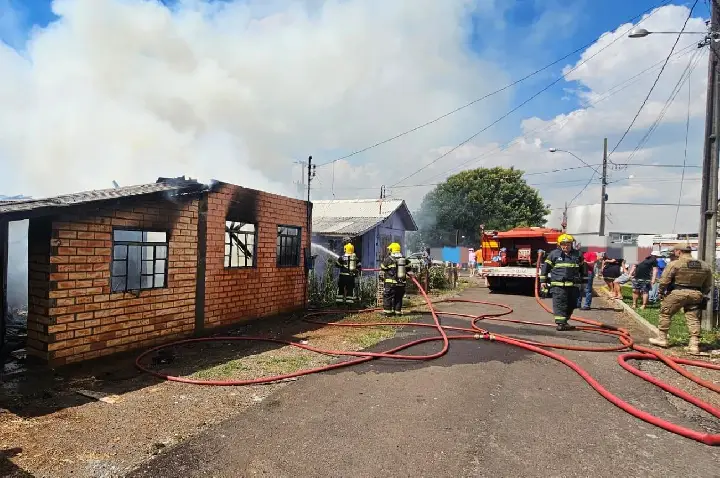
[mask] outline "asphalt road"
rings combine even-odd
[[[163,454],[129,476],[198,477],[377,477],[486,477],[719,477],[720,450],[673,435],[624,413],[601,397],[571,370],[557,362],[510,346],[482,341],[454,341],[447,356],[431,362],[374,361],[354,368],[306,377],[265,400],[256,407]],[[664,392],[622,370],[616,363],[616,353],[562,352],[586,368],[611,391],[645,410],[688,427],[700,429],[699,423],[673,406]],[[488,324],[492,331],[545,341],[608,342],[606,337],[542,328]],[[530,297],[490,294],[484,289],[471,289],[463,295],[468,298],[501,301],[515,308],[514,317],[551,322]],[[377,347],[378,351],[428,332],[407,330],[394,339]],[[491,307],[446,303],[444,310],[480,313]],[[613,324],[616,315],[610,311],[590,311],[585,316]],[[435,351],[440,343],[430,343],[411,349],[415,354]],[[448,318],[447,324],[462,323]]]

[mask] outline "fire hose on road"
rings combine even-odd
[[[477,324],[483,320],[501,321],[533,326],[554,327],[554,324],[510,319],[501,317],[512,313],[513,309],[507,305],[488,301],[453,299],[433,302],[414,276],[410,276],[423,297],[432,317],[432,323],[402,323],[392,322],[348,323],[326,322],[313,319],[319,316],[347,312],[340,310],[312,310],[305,317],[305,321],[326,325],[346,327],[368,327],[381,326],[434,328],[439,335],[413,340],[384,352],[344,351],[319,349],[310,345],[272,338],[251,336],[230,336],[197,338],[182,340],[149,349],[137,357],[136,365],[140,370],[166,380],[199,385],[234,386],[264,384],[359,364],[380,358],[400,360],[425,361],[439,358],[448,352],[451,340],[484,340],[500,342],[540,354],[562,363],[572,369],[602,396],[613,404],[635,417],[671,432],[711,446],[720,446],[720,435],[701,432],[677,425],[636,408],[609,392],[585,370],[572,360],[549,349],[596,352],[623,352],[617,359],[622,368],[720,419],[720,410],[681,389],[672,386],[634,367],[628,360],[653,360],[660,361],[683,376],[703,387],[720,393],[720,387],[693,374],[681,365],[687,365],[720,371],[720,366],[708,362],[675,358],[671,358],[655,350],[635,344],[630,334],[627,330],[576,316],[571,319],[586,325],[577,326],[576,330],[605,334],[616,337],[620,343],[615,346],[591,347],[535,342],[492,333]],[[150,369],[141,362],[143,358],[159,350],[184,344],[209,341],[252,341],[274,343],[296,347],[323,355],[354,357],[349,360],[296,372],[247,380],[199,380],[165,374]],[[500,308],[499,312],[476,315],[436,311],[435,306],[441,303],[464,303],[490,306]],[[417,345],[440,340],[442,347],[437,352],[427,355],[411,355],[398,353]],[[471,327],[457,327],[442,325],[438,315],[452,316],[469,319]],[[548,312],[552,312],[541,299],[535,286],[535,297],[538,304]],[[352,311],[356,313],[371,313],[379,310],[374,308]]]

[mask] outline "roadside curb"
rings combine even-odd
[[[643,326],[650,332],[656,336],[659,335],[659,331],[657,327],[645,319],[623,301],[621,300],[612,299],[608,293],[602,287],[594,286],[593,289],[596,295],[614,304],[619,304],[630,317]]]

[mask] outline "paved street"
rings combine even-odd
[[[454,341],[446,357],[427,363],[376,361],[354,368],[305,378],[273,395],[256,407],[163,454],[131,476],[195,477],[298,476],[364,477],[387,476],[409,477],[510,476],[535,477],[718,477],[719,450],[673,435],[630,416],[603,399],[569,368],[549,359],[504,345],[479,341]],[[585,367],[610,390],[636,406],[693,429],[701,426],[675,408],[660,390],[623,371],[616,363],[616,353],[564,353]],[[489,295],[485,289],[472,289],[464,293],[465,298],[493,300],[509,304],[517,310],[512,317],[548,321],[552,320],[527,296]],[[539,340],[561,340],[553,329],[488,324],[489,330]],[[571,331],[563,336],[571,340],[607,342],[608,338]],[[388,343],[379,344],[378,351],[426,332],[408,330]],[[443,309],[479,313],[491,307],[446,304]],[[615,315],[613,311],[590,311],[586,316],[613,324]],[[438,342],[414,348],[413,353],[426,353],[438,348]],[[454,320],[444,320],[448,324],[463,324]]]

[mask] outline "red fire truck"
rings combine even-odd
[[[525,286],[532,288],[537,275],[536,267],[539,251],[543,250],[546,254],[557,247],[557,239],[563,232],[557,229],[538,227],[520,227],[505,231],[481,231],[481,246],[483,262],[479,272],[480,276],[485,278],[486,284],[492,291],[499,291],[511,286]]]

